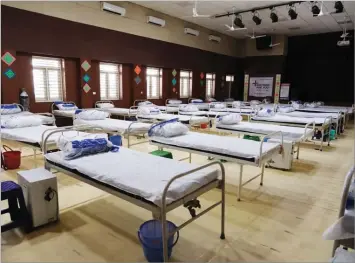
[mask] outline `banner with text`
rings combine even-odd
[[[273,87],[273,77],[250,77],[249,94],[249,96],[256,97],[272,97]]]

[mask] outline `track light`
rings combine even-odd
[[[245,26],[242,22],[242,20],[240,15],[237,15],[235,19],[234,20],[234,25],[240,28],[244,28]]]
[[[336,13],[342,13],[344,8],[344,7],[341,1],[336,1],[334,7],[336,9]]]
[[[260,25],[262,21],[262,19],[260,19],[258,12],[254,11],[252,12],[253,14],[252,20],[255,22],[256,25]]]
[[[313,14],[314,17],[319,15],[320,11],[320,9],[317,4],[316,2],[312,2],[312,6],[311,10]]]
[[[278,16],[277,16],[275,8],[271,8],[270,18],[272,21],[272,23],[274,23],[278,22]]]
[[[293,20],[297,19],[298,14],[296,13],[294,5],[290,5],[290,10],[289,8],[288,15],[290,16],[291,20]]]

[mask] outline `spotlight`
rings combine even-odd
[[[244,28],[245,26],[242,22],[241,16],[239,15],[237,15],[234,21],[234,25],[240,28]]]
[[[290,7],[290,8],[288,12],[289,17],[290,15],[291,20],[293,20],[297,19],[298,14],[296,13],[295,8],[293,5],[291,6]]]
[[[336,1],[334,7],[336,10],[335,12],[338,13],[342,13],[344,8],[344,7],[341,1]]]
[[[254,11],[252,12],[253,14],[252,20],[255,22],[256,25],[260,25],[262,21],[262,19],[260,19],[258,12]]]
[[[312,12],[314,17],[319,15],[320,11],[320,9],[317,4],[318,3],[314,3],[313,1],[311,10]]]
[[[272,8],[271,10],[270,17],[271,21],[272,19],[272,23],[274,23],[278,22],[278,16],[277,16],[275,8]]]

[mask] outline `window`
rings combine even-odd
[[[39,57],[32,57],[33,76],[33,80],[35,97],[35,101],[38,102],[63,101],[63,97],[64,81],[64,60],[59,58]]]
[[[180,71],[180,97],[183,98],[187,98],[191,97],[192,89],[192,71]]]
[[[215,95],[215,74],[211,73],[207,73],[206,76],[206,97],[209,98],[213,98]]]
[[[160,99],[162,94],[162,69],[156,68],[147,67],[146,72],[147,93],[147,99]]]
[[[100,72],[100,96],[101,100],[118,100],[122,99],[122,65],[116,64],[105,63],[101,63],[99,64]]]
[[[226,75],[226,82],[234,82],[234,76],[232,75]]]

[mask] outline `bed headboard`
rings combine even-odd
[[[135,100],[133,106],[138,106],[139,103],[144,102],[149,100]]]
[[[75,105],[76,107],[76,104],[74,102],[70,101],[56,101],[58,102],[53,102],[51,106],[51,111],[53,114],[54,110],[58,110],[57,104],[62,103],[71,103]]]

